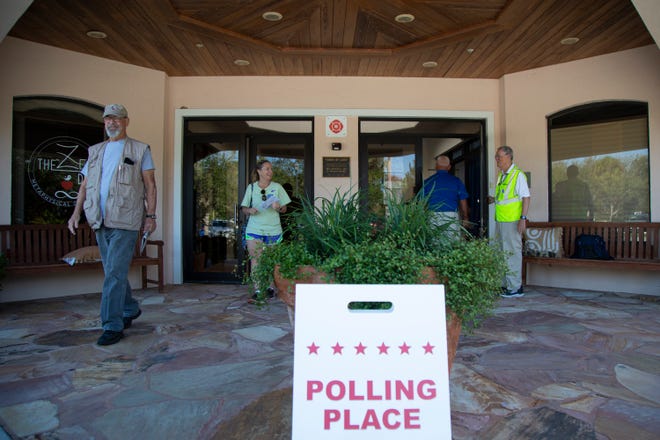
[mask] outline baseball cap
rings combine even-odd
[[[124,118],[128,117],[128,113],[126,109],[123,105],[119,104],[108,104],[104,110],[103,117],[114,116],[120,118]]]

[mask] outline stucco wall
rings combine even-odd
[[[515,162],[532,173],[532,188],[533,200],[529,217],[542,222],[548,220],[548,201],[547,122],[546,117],[561,110],[587,103],[608,100],[635,100],[649,102],[649,129],[651,181],[651,205],[652,221],[660,221],[660,161],[660,74],[660,50],[654,45],[613,54],[507,75],[503,79],[503,94],[505,105],[504,118],[506,129],[505,137],[506,143],[515,149]]]
[[[660,221],[660,191],[653,191],[660,183],[660,120],[657,116],[660,105],[660,57],[656,45],[505,76],[499,80],[478,80],[407,78],[275,77],[169,78],[160,72],[49,47],[8,37],[0,45],[0,162],[9,164],[11,159],[12,100],[14,96],[41,94],[68,96],[97,103],[123,102],[131,114],[129,134],[151,144],[157,168],[157,182],[159,189],[159,228],[155,236],[166,241],[166,281],[171,282],[180,239],[173,222],[180,195],[175,190],[178,170],[175,131],[182,112],[206,111],[213,115],[223,111],[233,114],[300,114],[313,116],[315,121],[315,192],[319,195],[331,192],[335,186],[350,187],[357,180],[357,118],[362,115],[426,115],[464,117],[490,115],[489,145],[511,144],[516,150],[516,162],[533,173],[531,218],[541,220],[547,219],[547,172],[546,115],[577,104],[608,99],[637,99],[649,102],[652,182],[651,202],[653,220]],[[16,294],[24,298],[46,294],[56,295],[97,291],[99,285],[96,279],[65,287],[60,283],[25,282]],[[321,178],[321,157],[340,154],[351,157],[351,179]],[[325,137],[325,115],[348,115],[348,136],[341,140],[345,149],[339,153],[331,153],[329,144],[339,139]],[[0,173],[0,207],[0,223],[10,222],[11,178],[10,173]],[[604,285],[603,290],[623,289],[642,281],[639,291],[656,287],[658,276],[638,276]],[[554,286],[566,279],[554,268],[548,274],[532,271],[530,281]],[[9,280],[4,280],[5,289],[0,295],[0,302],[16,293]],[[568,278],[574,287],[597,288],[596,284],[579,285],[586,278],[575,275]],[[495,167],[489,150],[489,179],[494,183]]]
[[[186,116],[314,116],[314,196],[331,196],[337,188],[343,191],[358,188],[358,118],[362,116],[405,117],[446,117],[487,119],[487,143],[491,150],[500,141],[499,124],[500,105],[499,94],[500,81],[496,80],[431,79],[425,78],[366,78],[320,77],[177,77],[168,79],[168,108],[175,114],[173,127],[168,127],[167,139],[175,146],[166,158],[174,170],[181,167],[181,133],[175,127]],[[351,178],[323,178],[322,173],[322,159],[334,156],[350,157]],[[326,116],[347,116],[347,135],[343,138],[328,137],[325,132]],[[173,248],[173,278],[177,283],[182,277],[179,262],[183,257]],[[173,206],[172,216],[174,235],[180,228],[180,208]],[[173,189],[174,199],[180,198],[180,185],[175,177]],[[341,152],[330,151],[331,142],[340,142],[344,145]]]
[[[326,195],[338,187],[345,189],[357,184],[358,117],[378,114],[397,115],[420,115],[430,113],[469,117],[471,112],[492,112],[495,126],[499,127],[499,80],[487,80],[404,78],[288,77],[175,77],[168,80],[168,108],[172,115],[175,109],[204,110],[206,115],[230,113],[234,115],[245,114],[246,110],[253,114],[261,109],[267,114],[293,115],[315,115],[315,195]],[[349,156],[351,160],[351,179],[323,179],[321,171],[321,157],[333,155]],[[346,138],[328,138],[325,133],[325,115],[348,115],[348,132]],[[330,152],[330,142],[341,142],[345,146],[340,153]],[[167,140],[174,144],[173,127],[168,127]],[[500,140],[499,130],[495,130],[491,142],[496,143]],[[174,163],[177,158],[167,157]]]
[[[156,175],[158,188],[163,189],[165,171],[163,163],[164,139],[164,109],[166,76],[161,72],[76,53],[18,39],[7,37],[0,45],[0,163],[6,164],[0,178],[0,224],[8,224],[11,220],[11,176],[10,169],[12,146],[12,106],[14,96],[35,95],[54,95],[79,99],[102,105],[114,102],[121,102],[128,108],[130,118],[129,135],[149,143],[157,170]],[[58,296],[76,293],[99,292],[102,275],[96,276],[75,276],[74,281],[68,282],[47,277],[12,279],[3,279],[3,289],[0,293],[0,301],[49,296]],[[139,285],[137,273],[132,273],[133,285]],[[164,232],[161,226],[153,237],[160,238]]]
[[[635,100],[648,102],[649,112],[649,128],[651,221],[660,222],[660,51],[656,45],[631,50],[509,75],[503,78],[504,121],[506,129],[504,135],[506,143],[515,149],[515,163],[532,173],[532,199],[529,216],[533,221],[548,221],[548,169],[546,116],[577,105],[606,100]],[[595,270],[590,271],[568,268],[531,266],[527,279],[530,284],[629,292],[660,295],[660,274],[651,272],[642,272]]]

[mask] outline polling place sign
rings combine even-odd
[[[451,439],[451,429],[445,313],[444,285],[344,285],[296,284],[292,436],[293,440],[350,439]],[[380,310],[353,310],[352,305],[359,302],[386,303],[387,308]]]

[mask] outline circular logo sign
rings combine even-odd
[[[74,207],[82,177],[80,173],[87,158],[88,144],[81,140],[70,136],[59,136],[44,141],[33,151],[27,164],[28,178],[33,189],[42,199],[54,205],[64,207]]]
[[[342,131],[344,127],[343,123],[339,120],[335,119],[330,122],[329,127],[329,128],[332,132],[336,134],[341,132]]]

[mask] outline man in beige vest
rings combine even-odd
[[[105,275],[103,286],[100,315],[104,332],[97,341],[97,345],[109,345],[117,343],[124,336],[123,329],[130,327],[133,320],[138,318],[141,313],[138,302],[133,299],[128,274],[139,232],[150,234],[156,229],[156,209],[157,191],[155,181],[155,170],[149,146],[127,136],[126,130],[129,123],[128,113],[124,106],[119,104],[106,105],[103,115],[108,140],[90,147],[88,159],[81,172],[84,177],[80,187],[74,212],[68,222],[68,229],[75,235],[83,209],[88,223],[95,231]]]

